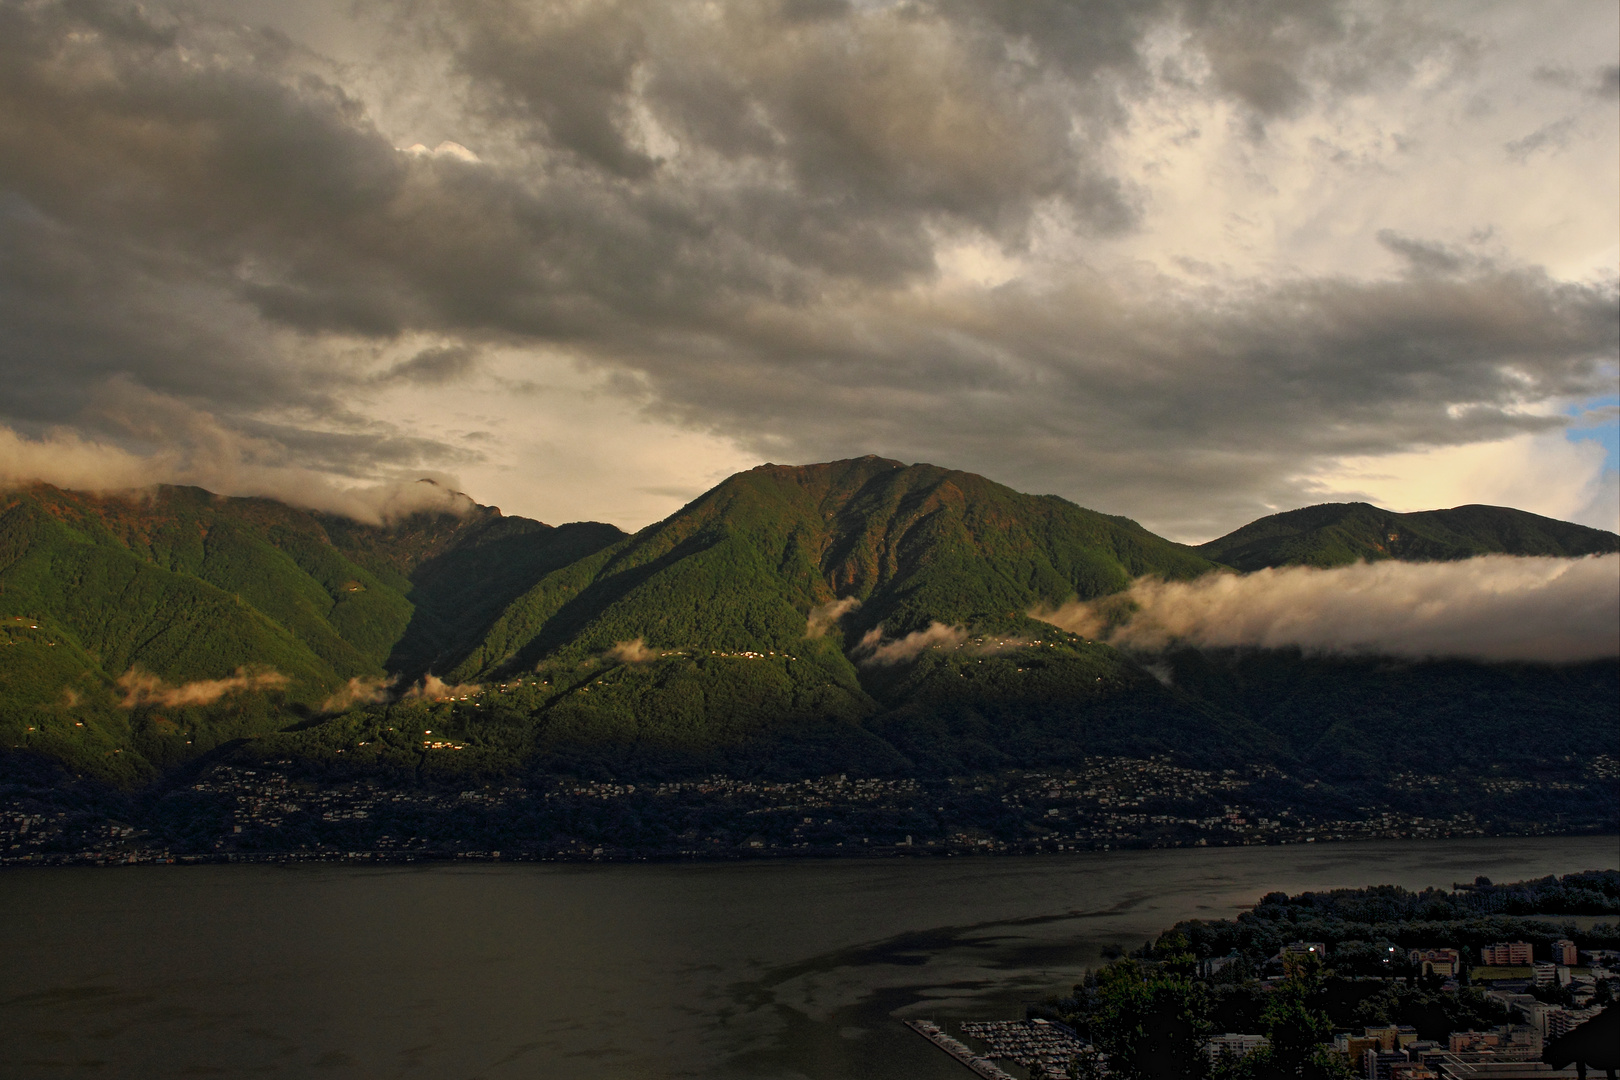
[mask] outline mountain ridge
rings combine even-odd
[[[452,669],[458,680],[494,675],[515,659],[539,658],[526,644],[556,642],[542,628],[551,618],[561,618],[559,630],[586,634],[587,647],[598,651],[632,637],[658,647],[785,648],[802,637],[810,608],[850,597],[862,604],[849,621],[862,634],[881,623],[900,635],[931,624],[999,613],[1019,626],[1032,606],[1117,592],[1142,572],[1183,579],[1212,569],[1214,564],[1142,528],[1050,496],[1028,496],[969,473],[867,457],[809,466],[766,465],[735,475],[671,515],[598,554],[602,567],[568,567],[568,574],[590,573],[592,582],[544,581],[504,620],[502,649],[481,653]],[[671,626],[667,613],[624,610],[637,588],[712,589],[711,599],[730,593],[720,569],[760,571],[774,602],[768,612],[751,597],[728,597],[727,619],[717,627]],[[576,594],[598,587],[613,617],[597,630]],[[663,581],[699,564],[709,581]],[[963,565],[976,559],[990,567],[982,573]]]
[[[1278,727],[1266,695],[1296,698],[1308,686],[1316,710],[1334,714],[1338,680],[1361,686],[1342,700],[1377,699],[1378,669],[1283,659],[1273,668],[1180,660],[1162,669],[1029,617],[1032,610],[1117,594],[1143,575],[1185,581],[1231,565],[1337,565],[1357,557],[1462,558],[1472,553],[1567,554],[1620,550],[1620,536],[1504,508],[1470,507],[1400,516],[1363,504],[1330,504],[1269,516],[1197,548],[1172,542],[1123,517],[1095,512],[1053,495],[1027,495],[976,474],[870,456],[804,466],[764,465],[733,476],[633,536],[600,522],[549,525],[469,502],[463,513],[422,512],[375,526],[261,499],[220,497],[197,488],[159,488],[138,500],[33,486],[0,494],[0,748],[56,757],[89,772],[133,783],[242,739],[333,762],[358,760],[372,730],[464,731],[473,741],[461,760],[500,772],[535,762],[618,761],[605,769],[723,767],[740,759],[939,770],[1069,759],[1090,752],[1194,752],[1227,759],[1288,757],[1296,718]],[[1525,708],[1589,728],[1586,682],[1526,679]],[[503,700],[450,706],[433,699],[476,699],[482,687],[500,687]],[[1474,678],[1464,666],[1434,677],[1462,692]],[[1238,675],[1261,692],[1237,694],[1225,688]],[[1353,717],[1333,745],[1354,745]]]
[[[1284,565],[1332,566],[1394,558],[1406,561],[1450,561],[1486,554],[1567,557],[1620,552],[1620,535],[1507,507],[1469,504],[1453,508],[1399,513],[1360,502],[1319,504],[1263,517],[1223,536],[1196,546],[1195,550],[1243,572]]]

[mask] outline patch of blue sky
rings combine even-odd
[[[1567,408],[1565,413],[1573,418],[1573,423],[1565,430],[1566,438],[1573,442],[1596,441],[1606,450],[1605,471],[1620,468],[1620,395],[1610,394],[1586,399]]]

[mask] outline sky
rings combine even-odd
[[[179,481],[377,518],[457,489],[512,514],[642,527],[742,468],[873,455],[971,470],[1025,492],[1054,493],[1185,541],[1205,541],[1267,512],[1361,498],[1398,511],[1491,502],[1616,530],[1620,521],[1620,7],[1611,0],[1536,3],[1147,0],[699,0],[401,0],[397,2],[13,0],[0,8],[0,480],[108,490]]]

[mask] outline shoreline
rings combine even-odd
[[[1045,849],[1032,845],[992,849],[970,845],[894,845],[853,847],[849,850],[757,848],[720,851],[637,852],[632,850],[552,851],[384,851],[182,852],[160,851],[42,853],[0,857],[0,870],[33,868],[204,865],[367,864],[376,865],[487,863],[608,864],[869,861],[954,858],[1017,859],[1127,852],[1275,847],[1313,845],[1317,850],[1383,842],[1424,843],[1448,841],[1607,838],[1620,842],[1620,832],[1598,829],[1460,835],[1336,837],[1214,843],[1125,843]]]

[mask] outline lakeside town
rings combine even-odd
[[[1338,1031],[1317,1048],[1313,1075],[1352,1077],[1368,1080],[1543,1080],[1585,1074],[1572,1063],[1563,1068],[1544,1059],[1549,1048],[1605,1013],[1620,995],[1620,949],[1580,949],[1575,940],[1560,938],[1539,944],[1523,940],[1495,942],[1471,951],[1452,947],[1410,948],[1390,960],[1402,973],[1358,980],[1422,986],[1434,997],[1466,995],[1474,1000],[1452,1011],[1474,1014],[1473,1021],[1449,1030],[1425,1032],[1408,1023],[1375,1023]],[[1078,1030],[1037,1008],[1019,1020],[948,1022],[911,1019],[904,1023],[984,1080],[1052,1080],[1111,1075],[1106,1056]],[[1244,1076],[1244,1059],[1271,1051],[1271,1039],[1263,1033],[1211,1032],[1201,1044],[1212,1076]],[[1255,986],[1262,993],[1275,993],[1293,967],[1303,961],[1321,968],[1334,960],[1325,942],[1289,942],[1267,961]],[[1213,978],[1241,959],[1235,956],[1202,961],[1198,974]],[[1480,1025],[1481,1013],[1501,1022]]]
[[[1457,779],[1400,774],[1380,790],[1381,798],[1347,806],[1344,794],[1264,765],[1204,771],[1161,757],[1093,757],[1077,768],[1022,771],[932,781],[835,775],[789,782],[719,777],[646,783],[550,777],[453,788],[363,778],[333,780],[306,775],[291,760],[210,766],[190,781],[141,798],[73,804],[14,791],[0,810],[0,864],[116,863],[165,861],[466,858],[479,859],[611,859],[934,854],[1035,854],[1119,849],[1598,832],[1614,827],[1595,813],[1588,822],[1557,815],[1486,821],[1465,808],[1446,813],[1434,790]],[[1595,808],[1607,804],[1620,770],[1608,755],[1597,755],[1557,778],[1485,777],[1473,782],[1526,795],[1543,788],[1564,798],[1590,792]]]

